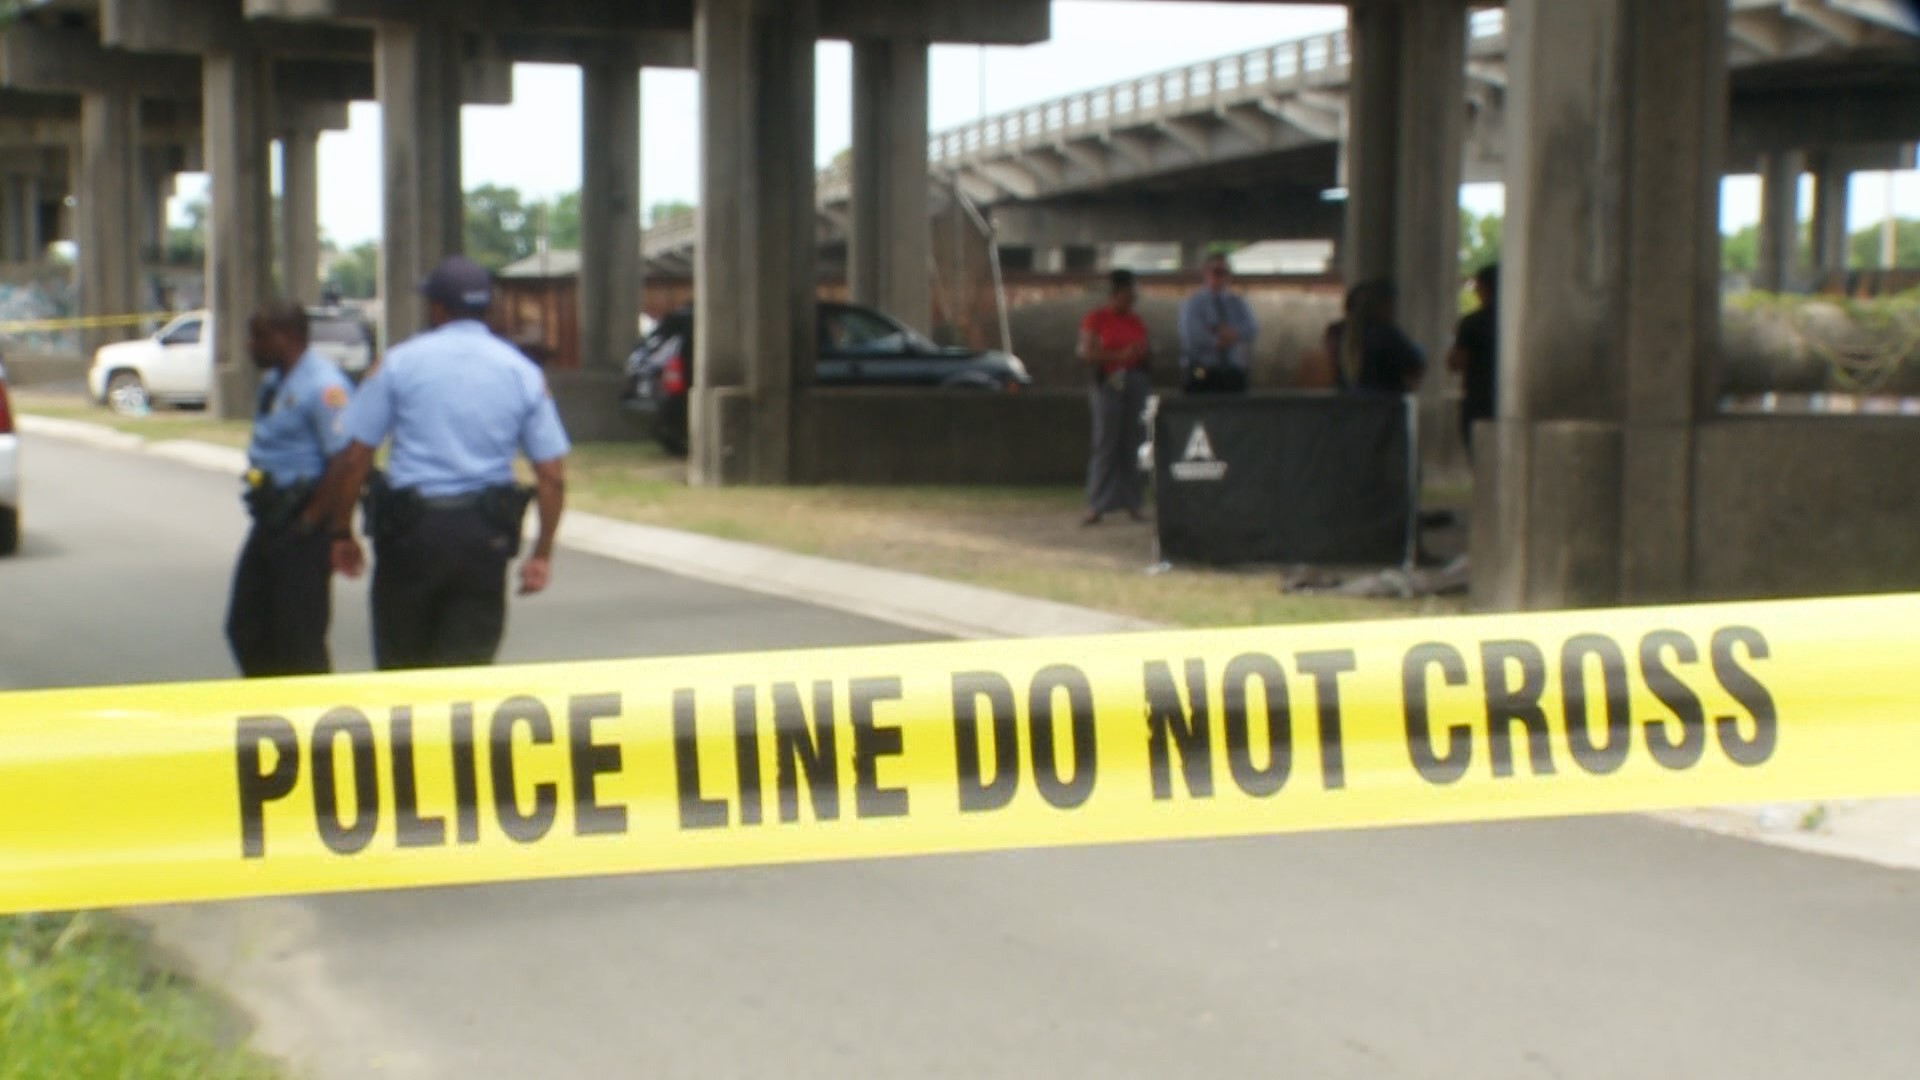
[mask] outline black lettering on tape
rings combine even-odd
[[[756,687],[749,685],[735,686],[733,693],[734,714],[735,760],[739,791],[739,817],[741,825],[760,825],[763,820],[763,787],[758,724]]]
[[[1443,753],[1435,749],[1428,698],[1428,670],[1438,666],[1446,685],[1457,687],[1467,685],[1468,673],[1464,659],[1456,649],[1443,643],[1426,643],[1411,649],[1404,658],[1402,671],[1403,711],[1408,749],[1413,765],[1429,784],[1445,785],[1457,782],[1466,774],[1472,759],[1472,733],[1467,724],[1449,725],[1447,749]]]
[[[1700,659],[1697,647],[1690,635],[1674,630],[1659,630],[1648,633],[1640,643],[1641,676],[1651,692],[1672,714],[1672,719],[1649,719],[1642,724],[1649,750],[1657,762],[1669,770],[1680,771],[1690,768],[1699,762],[1704,752],[1706,737],[1704,706],[1699,696],[1673,672],[1665,657],[1670,651],[1677,663],[1694,664]]]
[[[1019,784],[1019,754],[1018,721],[1014,690],[1005,677],[989,672],[956,674],[952,681],[952,694],[959,808],[962,813],[990,812],[1004,808],[1015,798]],[[979,709],[982,698],[988,703],[991,725],[993,771],[990,779],[983,780]]]
[[[265,857],[264,811],[266,804],[285,798],[294,790],[298,778],[300,749],[297,731],[289,721],[279,716],[254,716],[240,719],[236,727],[236,775],[241,825],[243,858],[256,859]],[[263,747],[273,747],[273,767],[263,772]]]
[[[1593,775],[1608,775],[1622,768],[1631,749],[1632,729],[1629,673],[1625,653],[1615,641],[1603,635],[1588,634],[1571,637],[1561,648],[1562,701],[1570,751],[1578,767]],[[1605,740],[1595,742],[1587,686],[1587,662],[1597,659],[1605,695]]]
[[[896,677],[855,679],[850,686],[850,716],[853,733],[853,765],[855,776],[856,813],[859,818],[901,817],[909,813],[909,794],[905,788],[882,788],[879,783],[878,766],[880,759],[902,755],[904,746],[902,728],[895,726],[881,726],[875,723],[875,708],[880,703],[900,700],[903,696],[902,680]]]
[[[1481,649],[1485,687],[1488,740],[1493,776],[1509,777],[1515,774],[1511,741],[1513,725],[1521,726],[1527,739],[1531,767],[1534,775],[1553,775],[1555,771],[1551,750],[1551,731],[1541,702],[1546,686],[1546,664],[1540,649],[1528,641],[1484,642]],[[1518,685],[1509,680],[1515,664],[1519,669]]]
[[[1751,736],[1743,734],[1740,720],[1734,716],[1717,716],[1715,726],[1722,749],[1732,761],[1742,766],[1753,767],[1763,764],[1771,758],[1777,743],[1778,727],[1777,707],[1771,694],[1753,673],[1742,667],[1735,653],[1736,648],[1743,649],[1752,660],[1767,660],[1770,655],[1769,645],[1760,630],[1737,625],[1716,631],[1711,643],[1713,671],[1724,690],[1748,711],[1755,730]]]
[[[569,706],[570,762],[576,836],[624,834],[628,826],[627,811],[624,806],[603,806],[597,800],[597,781],[600,776],[617,773],[622,769],[623,753],[621,745],[594,743],[592,726],[595,719],[620,717],[623,699],[616,692],[572,697]]]
[[[1323,785],[1328,790],[1339,790],[1345,788],[1343,722],[1339,678],[1357,670],[1357,655],[1354,650],[1334,650],[1296,654],[1296,663],[1302,672],[1314,677],[1317,706]]]
[[[1291,717],[1285,670],[1275,658],[1260,654],[1245,654],[1230,661],[1225,669],[1222,694],[1225,741],[1230,771],[1238,788],[1252,797],[1269,797],[1283,789],[1290,775],[1292,762]],[[1255,764],[1250,745],[1251,737],[1247,701],[1249,683],[1256,679],[1262,681],[1266,708],[1267,762],[1264,767]]]
[[[693,689],[679,689],[673,694],[673,720],[677,797],[680,825],[683,830],[723,828],[728,824],[728,807],[725,800],[704,797],[702,793],[696,721],[696,697]]]
[[[460,844],[476,844],[479,839],[479,819],[478,768],[474,734],[472,703],[456,703],[451,710],[451,745],[456,811],[456,836]]]
[[[816,821],[838,820],[838,762],[832,682],[820,680],[814,683],[814,713],[810,727],[798,686],[791,683],[776,683],[773,688],[775,730],[776,784],[782,822],[798,822],[800,774],[804,773]]]
[[[448,839],[445,818],[419,815],[416,755],[413,744],[413,721],[411,707],[398,705],[390,712],[390,728],[393,747],[393,779],[397,844],[400,848],[443,847]]]
[[[1149,661],[1143,671],[1147,709],[1149,768],[1154,798],[1163,801],[1173,798],[1172,757],[1177,751],[1187,792],[1192,798],[1210,798],[1213,792],[1209,705],[1205,661],[1197,658],[1186,660],[1185,671],[1190,711],[1184,704],[1168,664],[1164,661]]]
[[[375,837],[379,822],[379,787],[374,733],[370,721],[356,709],[344,707],[329,712],[316,724],[312,736],[312,767],[316,823],[322,842],[337,855],[353,855],[365,849]],[[334,743],[344,735],[348,742],[355,802],[354,819],[350,824],[341,819],[337,779],[335,775]]]
[[[1066,809],[1077,807],[1089,798],[1097,781],[1096,723],[1091,686],[1085,674],[1071,665],[1056,665],[1040,671],[1031,686],[1029,704],[1034,775],[1037,791],[1055,808]],[[1055,696],[1062,691],[1066,693],[1069,707],[1074,771],[1070,780],[1061,775],[1053,727]]]
[[[558,813],[558,786],[546,780],[533,785],[533,810],[521,811],[518,797],[515,742],[515,729],[523,724],[528,728],[530,745],[548,745],[554,741],[553,723],[545,706],[535,698],[520,696],[504,701],[494,712],[490,743],[490,768],[495,807],[503,831],[512,839],[523,844],[535,843],[547,836],[553,827]]]

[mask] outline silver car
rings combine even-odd
[[[14,554],[19,545],[20,495],[19,472],[20,451],[10,402],[4,365],[0,365],[0,557]]]

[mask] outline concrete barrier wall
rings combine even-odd
[[[1083,482],[1090,439],[1090,413],[1085,391],[1037,391],[1010,395],[981,392],[909,390],[814,390],[801,398],[796,434],[796,477],[804,483],[860,484],[1039,485]]]
[[[1717,419],[1700,427],[1696,441],[1693,578],[1700,599],[1736,599],[1920,590],[1920,421],[1888,417],[1755,417]]]

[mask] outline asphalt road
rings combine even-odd
[[[406,1077],[1271,1076],[1347,1077],[1912,1076],[1919,1056],[1920,880],[1904,873],[1762,847],[1634,818],[990,855],[180,907],[146,913],[163,938],[257,1017],[263,1041],[295,1055],[305,1075]],[[26,555],[0,567],[0,685],[39,686],[224,675],[229,670],[218,635],[224,583],[241,527],[229,483],[179,466],[35,440],[30,446]],[[507,653],[529,659],[899,640],[913,635],[882,625],[572,555],[559,562],[556,592],[515,609]],[[342,668],[366,666],[364,595],[341,588],[336,638]]]

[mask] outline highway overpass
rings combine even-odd
[[[1340,237],[1345,218],[1343,202],[1325,197],[1343,187],[1352,72],[1347,30],[1273,44],[1040,102],[933,134],[928,141],[930,208],[939,211],[955,189],[986,211],[1002,244],[1040,249],[1042,265],[1060,263],[1059,249],[1127,242],[1177,242],[1199,251],[1210,241]],[[1909,144],[1920,140],[1920,30],[1891,3],[1854,0],[1734,0],[1728,29],[1733,91],[1726,168],[1731,175],[1792,167],[1792,150],[1812,151],[1800,165],[1818,174],[1824,242],[1817,249],[1822,270],[1843,256],[1845,211],[1844,178],[1848,173],[1911,165]],[[1462,157],[1463,182],[1501,181],[1505,177],[1508,50],[1505,10],[1492,7],[1472,14],[1467,46]],[[843,257],[853,222],[853,170],[850,157],[817,176],[818,236],[832,258]],[[684,274],[691,269],[697,222],[691,212],[648,228],[643,245],[651,270]]]

